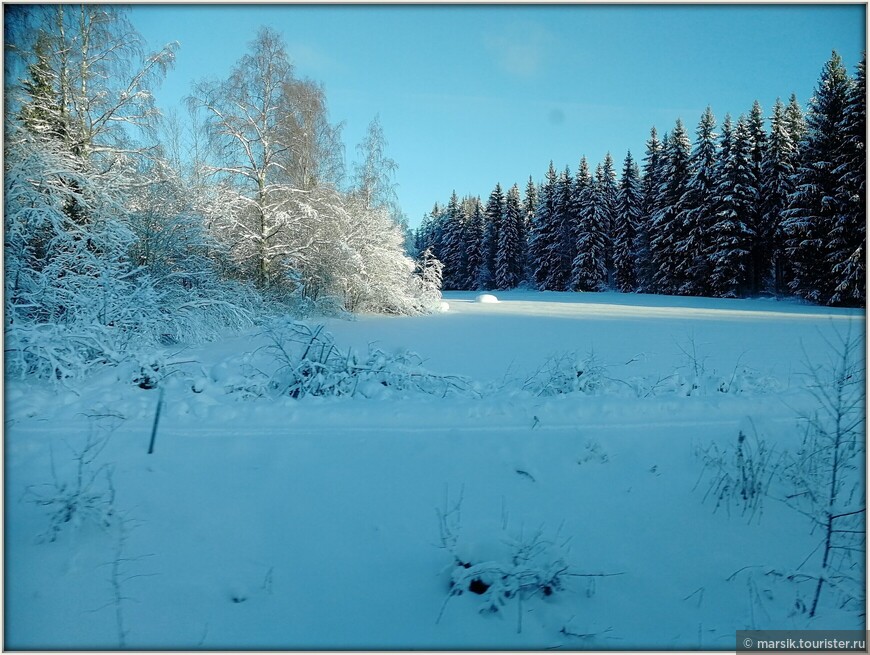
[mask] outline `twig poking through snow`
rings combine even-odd
[[[155,442],[164,396],[164,388],[161,384],[152,429],[150,441],[148,450],[148,454],[152,454],[154,450]]]

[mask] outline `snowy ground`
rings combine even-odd
[[[500,302],[475,302],[473,293],[445,294],[450,310],[430,317],[326,320],[339,348],[417,351],[427,371],[471,379],[469,390],[445,397],[385,389],[365,391],[372,398],[259,398],[244,386],[264,357],[265,338],[251,333],[200,347],[169,350],[165,394],[153,455],[146,454],[160,391],[134,385],[138,367],[120,367],[70,389],[6,380],[6,648],[403,648],[734,649],[735,630],[750,628],[865,628],[864,616],[826,597],[812,620],[804,609],[815,583],[788,581],[776,572],[817,569],[813,554],[819,540],[803,515],[768,497],[750,518],[738,504],[704,496],[716,478],[704,470],[702,452],[735,447],[740,430],[778,454],[797,447],[802,435],[797,414],[813,410],[804,365],[827,362],[826,339],[835,331],[864,335],[864,312],[759,300],[729,301],[612,294],[514,292],[497,294]],[[494,584],[493,573],[517,572],[527,556],[530,574],[560,571],[564,586],[543,594],[472,594],[464,570]],[[577,362],[584,387],[553,397],[539,393],[555,369],[547,366]],[[51,501],[77,495],[75,511]],[[451,576],[465,586],[463,595],[450,595]],[[78,486],[77,458],[83,460],[81,494],[69,493]],[[456,567],[456,557],[475,568]]]

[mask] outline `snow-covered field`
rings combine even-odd
[[[816,410],[806,366],[827,366],[837,333],[864,338],[865,313],[764,300],[717,300],[612,294],[498,293],[498,302],[475,302],[477,293],[445,293],[448,311],[427,317],[365,317],[325,322],[340,350],[380,348],[369,367],[409,348],[424,360],[402,368],[434,393],[363,381],[354,397],[280,397],[262,382],[271,362],[267,336],[250,333],[204,346],[167,349],[151,384],[134,384],[153,356],[68,388],[6,380],[6,648],[401,648],[734,649],[737,628],[864,628],[863,588],[822,593],[816,617],[809,618],[822,536],[807,517],[781,501],[787,491],[776,475],[805,436],[800,417]],[[740,433],[769,493],[746,498],[721,484],[746,472],[733,464]],[[153,454],[147,454],[160,395],[162,402]],[[856,567],[850,576],[864,584],[864,571]],[[422,370],[453,378],[421,378]]]

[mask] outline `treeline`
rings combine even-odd
[[[431,270],[417,270],[405,251],[406,234],[392,182],[395,163],[385,155],[385,137],[376,118],[370,126],[351,174],[346,174],[341,125],[330,121],[323,86],[296,73],[281,37],[271,29],[261,28],[246,53],[224,77],[196,83],[189,94],[187,117],[161,115],[153,101],[153,90],[169,72],[176,58],[177,43],[149,54],[121,8],[104,5],[22,5],[7,7],[4,199],[5,309],[8,360],[11,370],[65,378],[93,362],[121,360],[132,349],[158,342],[191,342],[250,325],[269,314],[320,311],[427,312],[437,307],[441,295]]]
[[[610,154],[592,171],[584,156],[575,174],[568,168],[558,172],[551,163],[542,185],[529,178],[522,195],[516,184],[506,191],[497,184],[484,205],[479,197],[458,198],[455,191],[446,206],[437,203],[415,234],[416,250],[441,260],[445,289],[509,289],[523,284],[543,290],[635,292],[726,297],[794,295],[818,304],[860,306],[865,304],[865,224],[866,92],[865,59],[858,66],[854,78],[848,75],[836,51],[825,66],[806,115],[793,94],[787,106],[777,99],[768,122],[758,101],[735,121],[726,114],[718,134],[716,120],[709,106],[700,119],[692,142],[681,120],[660,139],[653,127],[640,166],[628,152],[618,176]]]

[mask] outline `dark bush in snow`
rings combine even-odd
[[[732,504],[750,520],[761,514],[764,499],[768,494],[771,484],[778,472],[782,455],[776,456],[774,448],[770,446],[754,432],[750,437],[741,429],[734,445],[721,449],[714,443],[706,449],[699,452],[703,462],[704,468],[696,484],[696,489],[704,477],[708,477],[708,486],[703,498],[705,502],[709,500],[714,503],[714,512],[723,506],[730,516]]]
[[[31,502],[45,509],[49,520],[49,527],[41,537],[48,541],[55,541],[65,526],[76,527],[87,521],[103,528],[109,527],[115,519],[115,491],[112,479],[112,470],[107,464],[98,465],[96,461],[108,442],[108,436],[100,436],[90,433],[81,448],[73,450],[73,459],[59,472],[52,457],[52,482],[28,488],[25,497]]]

